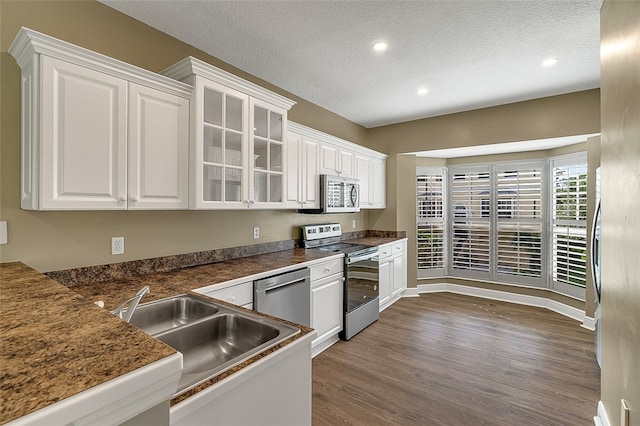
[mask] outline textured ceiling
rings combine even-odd
[[[247,72],[366,127],[371,127],[599,87],[600,76],[599,53],[599,10],[603,0],[590,0],[434,1],[324,1],[308,0],[282,1],[100,0],[105,4],[177,38]],[[389,42],[389,51],[375,54],[370,47],[379,38]],[[560,58],[556,66],[546,69],[539,64],[548,57]],[[430,92],[425,96],[415,95],[418,86],[426,86]]]

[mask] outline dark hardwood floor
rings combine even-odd
[[[446,293],[438,293],[403,299],[384,311],[378,321],[347,342],[338,342],[313,360],[313,425],[445,425],[449,426],[484,425],[512,426],[537,425],[592,425],[600,394],[600,372],[594,356],[594,333],[582,328],[578,322],[548,310]]]

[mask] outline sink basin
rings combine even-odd
[[[190,323],[204,317],[209,316],[218,312],[218,308],[212,304],[207,302],[196,296],[187,294],[169,298],[138,305],[130,321],[130,323],[152,335]]]
[[[183,357],[183,369],[176,396],[237,365],[265,350],[300,332],[298,328],[263,316],[217,303],[207,298],[191,294],[186,294],[139,305],[131,320],[132,324],[182,353]]]

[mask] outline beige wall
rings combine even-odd
[[[152,28],[92,0],[76,1],[10,1],[0,0],[1,81],[2,95],[0,154],[0,219],[8,221],[9,244],[0,246],[0,261],[20,260],[41,271],[54,270],[250,244],[256,242],[252,237],[252,226],[261,226],[261,237],[258,242],[276,241],[300,237],[296,226],[315,222],[340,221],[345,229],[351,231],[351,219],[356,218],[356,230],[367,229],[367,214],[319,216],[298,214],[293,211],[249,211],[227,212],[188,211],[166,212],[35,212],[21,210],[19,206],[20,154],[20,69],[7,51],[20,27],[24,26],[152,71],[160,71],[189,54],[298,101],[290,112],[290,118],[297,122],[360,144],[366,143],[366,129],[273,86]],[[110,256],[110,240],[111,236],[125,236],[126,255]]]
[[[605,0],[601,12],[601,36],[602,138],[601,142],[602,214],[602,349],[601,398],[611,425],[620,425],[621,399],[627,399],[630,409],[630,426],[640,426],[640,264],[639,260],[640,246],[640,25],[640,2],[615,1]]]

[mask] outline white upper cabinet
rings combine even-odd
[[[301,209],[310,208],[320,208],[319,191],[319,184],[318,161],[319,143],[317,139],[301,134],[296,123],[289,122],[289,130],[287,138],[287,160],[286,164],[287,170],[287,191],[286,202],[288,207]]]
[[[356,177],[360,183],[360,209],[373,209],[385,207],[386,188],[386,172],[385,174],[386,161],[382,159],[368,155],[357,153],[355,157],[356,161]]]
[[[320,147],[321,152],[320,157],[320,174],[332,175],[351,178],[355,177],[355,152],[350,148],[329,142],[322,141]]]
[[[191,207],[197,209],[286,208],[287,180],[287,156],[285,138],[287,130],[287,112],[295,102],[192,57],[188,57],[164,71],[164,75],[193,85],[191,116],[190,164],[192,169],[191,178]]]
[[[378,158],[372,158],[372,176],[370,176],[370,200],[371,204],[370,207],[376,209],[381,209],[386,207],[386,160]]]
[[[187,209],[189,204],[188,180],[189,176],[188,162],[189,134],[189,99],[130,82],[129,86],[128,123],[129,128],[128,149],[128,209]]]
[[[126,123],[127,81],[53,58],[42,57],[41,109],[40,180],[31,190],[36,193],[40,190],[39,199],[34,200],[42,210],[70,209],[119,209],[126,205],[127,185],[127,128]]]
[[[34,210],[179,209],[188,208],[188,131],[190,86],[39,33],[22,28],[9,50],[22,69],[22,208]]]
[[[291,154],[287,162],[289,168],[293,168],[296,161],[300,164],[297,169],[299,177],[297,181],[290,175],[287,193],[287,202],[290,207],[297,207],[301,209],[318,208],[319,174],[325,174],[359,179],[360,191],[359,203],[361,209],[368,209],[385,208],[386,184],[386,155],[359,145],[293,122],[289,122],[290,135],[288,141],[288,146],[299,151],[296,155]],[[297,182],[298,186],[292,187]]]
[[[192,207],[200,208],[215,207],[219,204],[239,208],[244,206],[243,201],[247,199],[246,193],[247,165],[244,159],[247,155],[248,145],[247,131],[248,127],[248,96],[238,91],[232,90],[214,82],[199,78],[196,83],[193,97],[192,120],[197,123],[192,130],[192,141],[199,140],[196,149],[192,150],[193,160],[192,187],[194,194]]]
[[[250,146],[252,150],[249,155],[253,172],[250,177],[249,194],[249,202],[259,207],[264,206],[285,207],[285,157],[286,153],[285,144],[285,118],[287,114],[286,110],[266,103],[252,97],[250,104],[251,120],[253,124],[253,130],[250,137]]]

